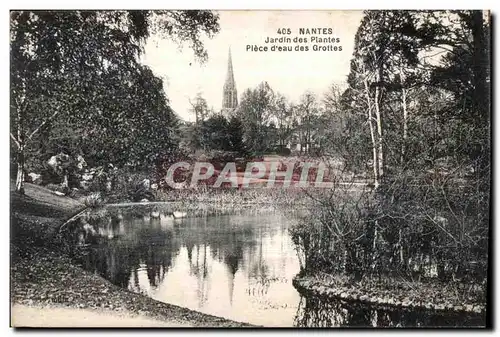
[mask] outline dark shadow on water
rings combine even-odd
[[[381,327],[386,328],[407,327],[481,327],[485,325],[485,319],[482,315],[457,313],[449,312],[443,313],[427,310],[408,310],[389,308],[378,308],[355,302],[325,300],[312,296],[308,297],[302,296],[300,302],[295,319],[294,325],[298,327]]]

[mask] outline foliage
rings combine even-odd
[[[360,195],[335,188],[329,196],[316,199],[317,209],[291,232],[301,255],[306,273],[321,271],[344,274],[354,279],[377,276],[401,276],[408,280],[434,278],[446,283],[456,282],[473,283],[485,287],[488,258],[490,167],[489,99],[488,32],[489,20],[479,11],[418,12],[414,11],[366,11],[357,33],[347,88],[341,94],[333,87],[324,99],[325,111],[335,119],[336,128],[328,138],[328,156],[341,156],[346,168],[370,171],[375,187],[373,191],[364,191]]]
[[[72,149],[82,148],[92,164],[112,163],[136,167],[150,164],[160,156],[167,155],[175,151],[177,119],[168,104],[161,80],[153,74],[151,70],[141,64],[139,59],[144,41],[153,33],[174,39],[178,43],[188,42],[200,60],[206,60],[207,54],[201,41],[202,34],[210,36],[218,32],[218,16],[209,11],[16,11],[11,13],[11,138],[15,145],[18,170],[17,189],[22,190],[25,161],[31,160],[31,153],[25,152],[36,142],[36,157],[48,157],[47,151],[64,143]],[[66,137],[57,131],[62,127],[67,129]]]
[[[82,203],[88,207],[93,208],[95,208],[103,205],[104,204],[104,200],[100,192],[95,192],[83,197],[81,200]]]
[[[274,92],[266,81],[256,87],[258,88],[245,90],[242,95],[240,104],[237,111],[237,115],[242,121],[244,132],[244,140],[249,151],[254,152],[262,152],[269,148],[271,144],[269,142],[266,136],[266,128],[269,124],[274,102]]]

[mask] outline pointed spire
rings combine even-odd
[[[233,67],[232,62],[231,47],[229,47],[228,56],[228,64],[226,77],[225,82],[223,88],[223,96],[222,109],[227,111],[228,110],[232,110],[236,108],[238,104],[237,97],[237,92],[234,77]]]
[[[229,47],[228,58],[228,64],[226,80],[226,84],[229,84],[234,85],[234,78],[232,62],[231,51],[231,47]]]
[[[233,63],[233,61],[231,57],[231,47],[229,47],[229,50],[227,58],[227,68],[226,81],[225,86],[231,89],[235,86],[234,83]]]

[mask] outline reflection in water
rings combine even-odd
[[[250,215],[226,215],[205,217],[174,219],[169,212],[145,211],[111,209],[104,217],[92,216],[81,219],[95,228],[95,234],[86,238],[86,242],[92,243],[86,254],[80,258],[85,268],[98,273],[115,284],[135,292],[143,293],[158,300],[237,320],[272,326],[291,326],[300,297],[291,284],[291,280],[299,271],[299,264],[291,241],[288,235],[287,221],[280,214]]]
[[[145,207],[129,208],[109,208],[98,213],[91,213],[80,219],[73,236],[75,245],[88,245],[78,257],[85,268],[101,275],[116,285],[151,297],[157,300],[182,306],[210,314],[266,326],[381,326],[456,325],[458,321],[451,317],[425,315],[421,313],[373,310],[362,306],[337,302],[323,302],[317,299],[301,297],[292,284],[292,279],[299,271],[299,263],[288,233],[288,219],[278,214],[248,214],[193,217],[174,219],[171,210]]]
[[[316,297],[301,297],[299,306],[295,320],[294,325],[298,327],[437,327],[466,326],[470,327],[477,326],[484,326],[484,320],[479,316],[474,314],[468,315],[455,313],[439,314],[433,311],[413,310],[402,310],[404,309],[392,310],[372,307],[364,305],[358,302],[351,302],[327,300],[322,300]]]

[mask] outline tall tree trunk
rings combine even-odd
[[[381,107],[382,89],[381,91],[382,75],[382,67],[379,65],[376,71],[376,81],[375,96],[374,100],[376,116],[377,120],[378,148],[378,161],[379,179],[383,180],[384,175],[385,171],[384,145],[383,130],[383,123]]]
[[[25,159],[24,148],[24,144],[20,144],[19,148],[18,146],[17,162],[17,166],[16,187],[16,191],[20,193],[20,194],[24,194],[24,179],[25,181],[24,173]]]
[[[400,67],[401,81],[403,83],[402,92],[402,98],[403,120],[403,139],[401,153],[401,165],[403,168],[406,158],[406,150],[408,134],[408,119],[407,96],[407,90],[408,89],[404,88],[405,77],[403,72],[402,67]]]
[[[365,78],[364,80],[365,92],[368,108],[368,122],[370,129],[370,133],[372,142],[373,160],[374,182],[375,188],[378,188],[380,183],[379,178],[378,154],[378,150],[376,137],[373,122],[372,106],[371,101],[369,89],[368,80]]]
[[[21,194],[24,194],[24,176],[25,156],[25,152],[24,129],[24,112],[19,106],[17,109],[17,138],[16,143],[18,151],[17,156],[17,166],[16,187],[16,191]]]

